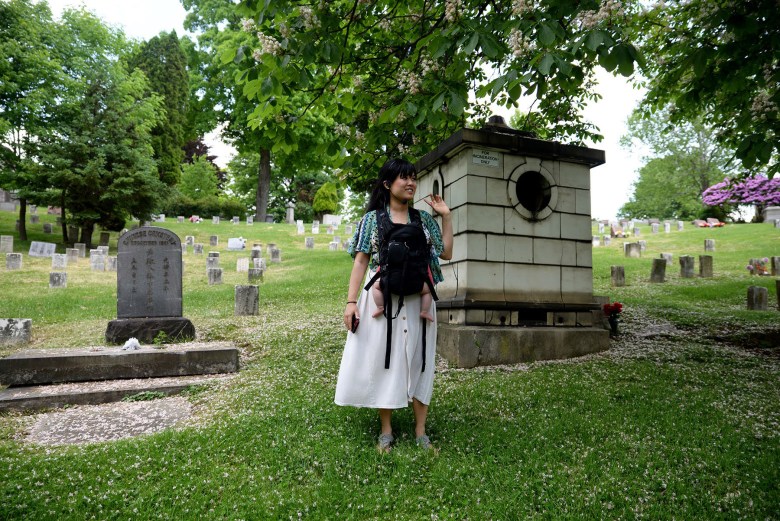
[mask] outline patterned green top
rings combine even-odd
[[[359,251],[368,254],[370,258],[369,269],[374,270],[379,264],[379,242],[376,210],[367,213],[361,220],[349,244],[348,253],[354,258]],[[430,261],[430,268],[434,283],[438,283],[444,280],[441,268],[438,259],[444,248],[442,236],[438,224],[430,214],[420,209],[420,215],[427,241],[431,248]]]

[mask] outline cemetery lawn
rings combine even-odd
[[[200,341],[232,341],[242,350],[242,370],[234,379],[188,390],[195,413],[186,425],[152,435],[116,442],[68,446],[41,446],[24,442],[25,432],[35,420],[35,414],[0,414],[0,519],[604,519],[777,519],[780,511],[780,324],[774,277],[751,277],[745,267],[749,258],[780,255],[780,233],[769,224],[730,225],[720,229],[651,234],[648,226],[642,233],[649,246],[642,259],[625,259],[621,240],[593,250],[594,292],[625,304],[621,333],[607,352],[567,361],[462,370],[439,361],[428,430],[437,452],[422,452],[414,446],[411,408],[393,415],[397,442],[389,456],[374,450],[379,426],[376,411],[334,406],[333,391],[345,335],[341,321],[351,261],[346,254],[327,251],[328,234],[315,235],[316,249],[307,252],[293,225],[171,224],[164,226],[208,245],[209,234],[219,235],[225,284],[208,287],[203,256],[185,255],[184,314],[194,322]],[[33,318],[33,349],[101,345],[107,322],[116,317],[115,273],[91,273],[87,261],[68,268],[68,288],[48,289],[49,260],[25,257],[22,271],[0,271],[0,317]],[[235,273],[235,260],[248,253],[226,252],[226,238],[241,235],[264,245],[275,241],[282,251],[282,264],[270,265],[261,288],[259,317],[233,317],[233,285],[245,282],[246,273]],[[679,279],[678,255],[703,255],[704,238],[716,239],[713,279]],[[651,260],[663,251],[675,254],[664,284],[649,284]],[[769,287],[769,312],[745,311],[748,285]],[[610,265],[625,265],[627,287],[610,288]],[[0,211],[0,234],[12,234],[15,215]],[[29,239],[57,241],[33,229]],[[15,252],[26,252],[29,245],[15,240]],[[20,348],[2,347],[3,356]]]

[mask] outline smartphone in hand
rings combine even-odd
[[[351,331],[353,333],[355,333],[358,327],[360,321],[358,317],[357,316],[353,314],[352,316]]]

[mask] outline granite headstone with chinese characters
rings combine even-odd
[[[195,335],[195,328],[189,319],[182,317],[182,254],[180,238],[169,230],[157,227],[140,227],[122,236],[118,243],[117,300],[117,320],[110,321],[106,333],[106,340],[111,343],[122,343],[132,337],[149,344],[161,335],[174,340],[192,339]]]

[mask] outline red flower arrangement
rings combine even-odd
[[[618,315],[622,312],[623,306],[620,302],[614,302],[612,303],[607,303],[603,305],[603,310],[605,315],[609,317],[613,317],[617,318]]]

